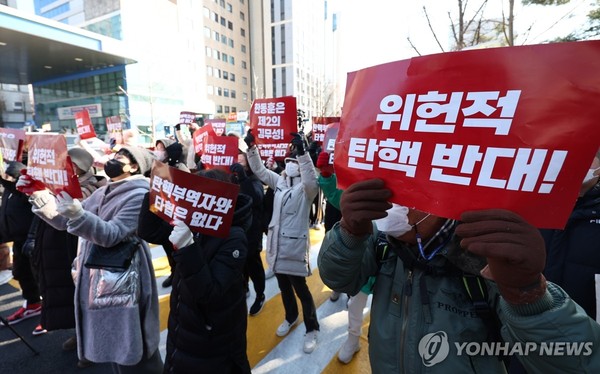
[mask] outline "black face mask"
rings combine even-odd
[[[107,161],[105,165],[104,166],[104,170],[107,176],[112,179],[121,175],[124,173],[123,169],[126,164],[113,159],[108,161]]]

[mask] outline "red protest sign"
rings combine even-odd
[[[204,138],[203,155],[200,157],[203,164],[207,169],[220,168],[229,172],[229,166],[237,161],[238,149],[238,138],[231,136],[223,136],[209,135]]]
[[[24,142],[26,137],[26,134],[24,130],[18,129],[0,128],[0,151],[4,161],[16,161],[21,162],[22,158],[22,154]]]
[[[74,114],[77,130],[78,133],[81,139],[88,139],[96,137],[96,134],[91,121],[89,113],[87,109],[82,110]]]
[[[323,144],[326,129],[329,124],[341,121],[340,120],[340,117],[313,117],[312,120],[313,123],[312,128],[312,140]]]
[[[588,42],[563,43],[455,52],[414,58],[361,70],[349,75],[341,124],[335,150],[335,167],[339,186],[344,189],[354,182],[375,177],[384,179],[394,193],[392,201],[444,217],[457,218],[466,210],[502,208],[514,211],[539,228],[563,228],[570,213],[587,170],[599,145],[597,122],[600,117],[600,72],[597,67],[600,56],[600,41]]]
[[[122,124],[120,116],[112,116],[106,118],[106,124],[110,139],[115,139],[113,144],[123,144],[123,131]]]
[[[210,124],[214,130],[214,131],[218,137],[224,134],[226,126],[226,120],[224,119],[207,119],[203,122],[206,124]]]
[[[286,97],[265,99],[255,99],[252,105],[250,117],[250,127],[255,138],[259,151],[260,157],[263,159],[273,158],[280,161],[284,160],[288,153],[289,147],[292,137],[290,133],[298,131],[297,126],[297,113],[296,98],[291,96]]]
[[[239,185],[224,182],[184,172],[155,160],[153,166],[151,175],[150,202],[150,210],[164,220],[170,222],[176,219],[185,222],[193,231],[218,237],[227,237],[232,223],[235,205],[239,190]]]
[[[216,135],[216,134],[211,124],[205,124],[204,126],[198,129],[194,132],[192,137],[193,141],[194,148],[194,152],[199,155],[202,155],[203,151],[204,143],[204,138],[210,135]]]
[[[335,122],[328,125],[325,131],[324,136],[322,151],[329,153],[329,164],[333,164],[333,156],[335,148],[335,144],[337,136],[339,131],[340,124],[339,122]]]
[[[55,194],[65,191],[73,198],[81,198],[82,194],[78,179],[73,169],[73,166],[67,153],[67,147],[64,135],[58,134],[37,134],[35,135],[27,135],[28,153],[28,159],[27,172],[33,179],[41,182]]]
[[[185,111],[181,111],[180,114],[179,124],[187,124],[196,123],[196,113],[194,112]]]

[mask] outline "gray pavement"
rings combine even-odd
[[[0,323],[0,373],[7,374],[24,374],[81,373],[90,374],[111,373],[110,364],[96,364],[84,369],[77,368],[78,357],[75,351],[62,351],[62,343],[74,334],[74,330],[60,330],[37,336],[31,334],[34,329],[39,322],[40,317],[36,316],[11,326],[40,354],[35,355],[12,330]],[[9,282],[0,286],[0,315],[5,318],[22,306],[23,301],[20,290],[14,287]]]

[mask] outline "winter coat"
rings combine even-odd
[[[41,324],[47,330],[67,329],[75,327],[74,300],[75,287],[71,273],[71,267],[77,253],[78,238],[64,230],[58,230],[37,216],[39,224],[34,235],[35,241],[33,255],[34,263],[37,270],[39,284],[43,305],[41,317]],[[107,183],[105,178],[96,176],[89,172],[79,177],[79,181],[84,199],[88,197],[97,189]]]
[[[122,299],[104,295],[108,288],[104,287],[97,288],[92,286],[108,270],[88,269],[84,265],[93,243],[105,247],[111,247],[118,244],[127,238],[134,236],[138,223],[139,211],[145,193],[149,191],[149,180],[141,175],[134,175],[123,180],[112,182],[96,191],[82,203],[85,212],[83,216],[74,220],[69,220],[56,214],[56,200],[43,195],[35,199],[34,205],[42,217],[58,229],[66,229],[69,233],[79,236],[78,255],[74,262],[76,329],[79,357],[95,362],[109,362],[121,365],[135,365],[142,359],[144,354],[148,358],[158,350],[159,336],[158,293],[151,258],[150,250],[146,242],[142,240],[132,263],[139,267],[139,281],[136,285],[139,293],[132,295],[136,299],[133,305]],[[91,304],[89,300],[97,300],[100,296],[105,296],[104,301],[111,307],[105,307]]]
[[[26,195],[16,190],[16,182],[10,182],[0,179],[4,189],[2,196],[0,207],[0,242],[4,243],[14,241],[22,244],[27,237],[28,232],[33,219],[33,214],[31,211],[31,206]]]
[[[247,195],[239,194],[235,207],[235,211],[231,229],[227,238],[219,238],[207,235],[196,235],[194,244],[174,251],[173,256],[177,264],[174,271],[173,285],[170,300],[170,307],[165,365],[165,373],[251,373],[246,353],[247,308],[243,274],[247,253],[246,231],[251,225],[251,199]]]
[[[263,183],[272,188],[275,192],[272,218],[269,224],[266,259],[271,269],[276,273],[300,276],[307,276],[311,274],[309,259],[310,240],[309,235],[309,217],[310,207],[319,189],[316,172],[308,153],[297,157],[300,168],[300,176],[292,178],[287,176],[284,171],[280,175],[266,168],[261,161],[257,147],[253,147],[247,152],[250,169]]]
[[[498,356],[483,354],[468,354],[464,344],[471,344],[470,353],[487,341],[488,329],[474,311],[473,303],[462,283],[462,274],[444,271],[446,269],[459,269],[464,273],[475,274],[485,265],[485,260],[469,254],[458,246],[459,238],[454,238],[428,263],[430,271],[406,267],[397,252],[417,253],[415,248],[396,241],[390,242],[390,256],[379,264],[376,255],[377,228],[373,227],[374,233],[361,238],[352,236],[343,231],[338,223],[326,234],[318,258],[320,274],[325,284],[333,289],[355,295],[371,276],[378,276],[374,286],[369,331],[369,357],[373,373],[504,373],[504,367]],[[495,283],[486,280],[489,304],[500,320],[502,337],[506,343],[523,342],[540,343],[557,342],[592,342],[593,348],[588,350],[587,355],[538,355],[539,350],[519,356],[527,370],[533,373],[600,372],[600,357],[597,353],[597,347],[600,342],[600,325],[586,316],[561,288],[549,282],[546,294],[536,302],[527,305],[515,306],[506,303],[499,294]],[[460,355],[457,346],[465,348]]]
[[[582,306],[590,317],[596,318],[596,303],[595,274],[600,274],[600,184],[597,184],[583,196],[578,199],[567,223],[564,229],[549,230],[551,229],[540,230],[545,241],[547,254],[544,274],[546,278],[562,287],[576,303]]]
[[[252,200],[252,224],[247,233],[248,241],[248,247],[250,251],[256,251],[260,252],[262,249],[262,241],[263,233],[262,228],[263,224],[262,222],[264,211],[264,207],[263,203],[264,197],[264,190],[262,182],[253,174],[248,176],[242,181],[240,181],[240,192],[249,196]]]

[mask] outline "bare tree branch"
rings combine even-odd
[[[442,52],[445,52],[444,48],[442,46],[437,37],[437,35],[433,29],[432,25],[430,20],[425,6],[423,6],[423,11],[427,20],[428,26],[431,31],[436,42],[440,48]]]
[[[421,54],[416,47],[412,42],[410,38],[411,37],[408,37],[406,38],[409,43],[411,47],[417,54],[417,55],[422,56]]]

